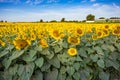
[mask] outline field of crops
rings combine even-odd
[[[109,80],[120,79],[120,28],[120,24],[116,23],[105,24],[85,23],[0,23],[0,80],[54,80]]]

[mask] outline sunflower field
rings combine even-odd
[[[120,24],[118,23],[101,24],[93,23],[0,23],[0,80],[119,80],[120,78]]]

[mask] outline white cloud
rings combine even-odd
[[[96,3],[92,5],[95,7],[101,5],[98,3]]]
[[[114,3],[113,2],[113,6],[117,8],[120,8],[120,6],[119,6]]]
[[[50,9],[42,10],[38,11],[38,9],[36,12],[28,11],[24,11],[18,10],[20,11],[13,11],[13,9],[10,10],[12,11],[6,11],[6,13],[2,14],[0,14],[0,19],[6,20],[9,21],[37,21],[41,19],[45,20],[46,21],[55,20],[59,20],[64,17],[65,18],[67,19],[65,20],[83,20],[87,18],[85,17],[89,14],[94,14],[96,18],[96,19],[102,16],[106,18],[109,18],[113,16],[117,16],[120,17],[120,8],[116,8],[115,6],[111,5],[99,5],[95,4],[98,6],[90,6],[92,7],[88,6],[89,7],[85,6],[82,6],[70,7],[62,9],[55,9],[57,10]]]
[[[47,3],[55,3],[59,1],[60,0],[47,0]]]
[[[90,2],[95,2],[97,0],[90,0]]]
[[[45,0],[28,0],[24,3],[31,5],[36,5],[41,3]]]

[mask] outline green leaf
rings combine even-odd
[[[48,55],[45,56],[49,59],[52,59],[54,57],[54,53],[52,52]]]
[[[45,80],[57,80],[58,76],[58,71],[59,70],[55,69],[49,72],[45,75]]]
[[[88,54],[94,53],[94,50],[90,48],[88,48],[86,49]]]
[[[48,69],[49,69],[51,65],[47,62],[44,62],[43,66],[41,68],[42,73],[44,71],[48,71]]]
[[[35,65],[33,64],[35,63],[30,63],[28,64],[20,67],[23,67],[19,69],[22,69],[22,71],[18,70],[21,71],[17,73],[22,73],[18,75],[20,75],[20,80],[30,80],[31,77],[33,73]]]
[[[30,50],[29,54],[31,58],[35,56],[37,52],[36,50]]]
[[[105,66],[105,64],[103,60],[101,59],[97,61],[98,66],[102,68],[106,67]]]
[[[100,72],[99,75],[100,79],[103,80],[109,80],[110,74],[105,72]]]
[[[57,80],[66,80],[66,74],[60,74],[59,73],[58,78]]]
[[[67,76],[66,80],[73,80],[72,77],[73,76]]]
[[[36,50],[40,52],[42,51],[42,46],[40,45],[38,46],[36,46],[35,49]]]
[[[76,59],[76,61],[83,61],[81,57],[79,56],[77,56]]]
[[[73,75],[73,78],[76,80],[80,80],[80,73],[79,72],[75,72]]]
[[[44,55],[50,55],[51,54],[49,50],[47,48],[43,50],[42,50],[41,54]]]
[[[10,52],[5,50],[1,52],[0,53],[0,58],[8,54]]]
[[[109,45],[108,48],[111,52],[114,52],[116,50],[114,46],[113,45]]]
[[[97,51],[98,54],[103,55],[104,55],[104,53],[101,47],[97,46],[93,48],[93,49]]]
[[[111,59],[106,59],[105,62],[106,67],[111,67],[111,66],[115,68],[117,70],[119,70],[120,64],[118,62]]]
[[[32,80],[43,80],[43,73],[39,70],[38,69],[35,73],[34,79]]]
[[[16,50],[16,51],[12,53],[12,55],[8,58],[11,60],[13,60],[19,57],[23,54],[24,54],[24,50],[19,51],[21,50]]]
[[[63,65],[60,69],[60,74],[65,74],[66,73],[66,69]]]
[[[74,74],[75,70],[73,67],[69,66],[67,66],[67,73],[71,76]]]
[[[78,54],[83,57],[87,58],[87,54],[85,48],[80,48],[80,50],[78,50]]]
[[[53,47],[55,48],[54,49],[55,53],[57,53],[61,51],[63,49],[62,46],[57,45]]]
[[[96,54],[91,54],[90,57],[91,58],[93,62],[97,62],[98,58],[98,55]]]
[[[67,41],[63,41],[62,45],[64,48],[68,48],[68,42]]]
[[[14,45],[9,45],[7,49],[10,50],[12,50],[14,47]]]
[[[5,69],[8,69],[12,61],[6,58],[2,61],[2,63],[5,67]]]
[[[73,66],[76,71],[78,71],[80,67],[80,63],[76,62],[76,64],[75,62]]]
[[[38,57],[36,56],[32,57],[31,58],[29,54],[24,54],[26,55],[22,56],[22,59],[27,62],[35,61],[34,60]]]
[[[9,68],[9,73],[14,76],[17,72],[18,70],[18,65],[17,64],[15,65],[14,66]]]
[[[20,64],[18,67],[17,75],[18,74],[19,76],[23,76],[22,75],[24,71],[24,65]]]
[[[87,70],[80,70],[80,80],[88,80],[90,74],[89,73]]]
[[[42,57],[40,58],[38,58],[35,62],[36,66],[37,65],[40,69],[44,63],[44,58]]]
[[[52,65],[57,68],[60,68],[60,62],[57,57],[58,56],[55,56],[51,59],[47,61]]]

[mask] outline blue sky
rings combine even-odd
[[[120,17],[120,0],[0,0],[0,20],[6,20],[10,22],[23,21],[40,21],[38,20],[43,19],[45,21],[56,20],[60,21],[63,17],[67,20],[85,20],[87,15],[90,14],[94,14],[96,19],[98,19],[100,17],[110,18],[111,17]]]

